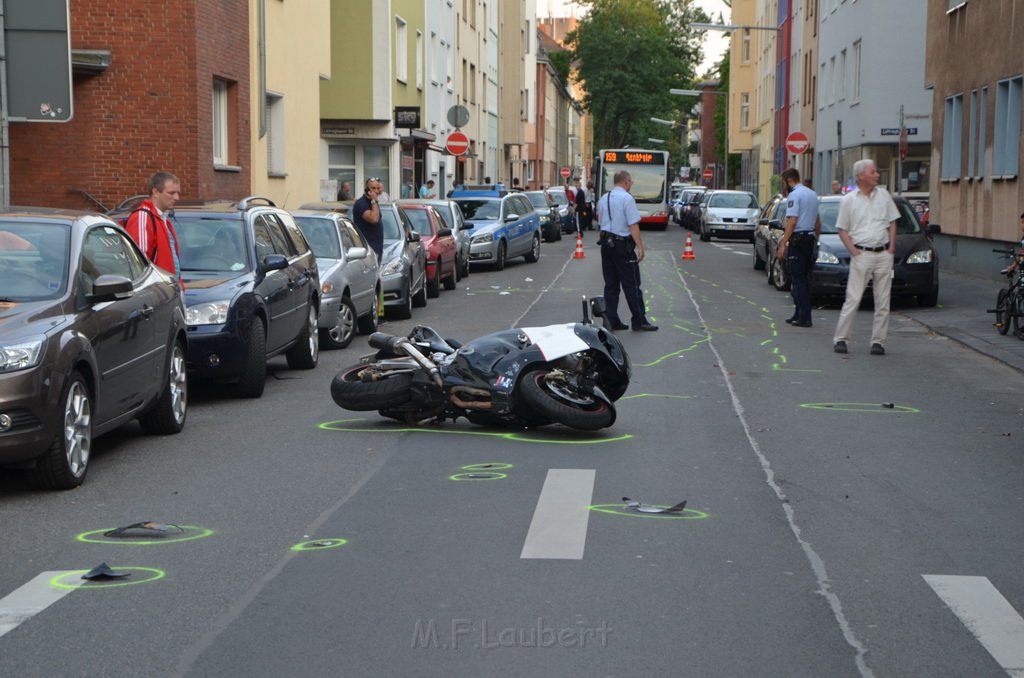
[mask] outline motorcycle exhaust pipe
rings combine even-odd
[[[453,404],[463,409],[486,410],[490,410],[494,407],[491,398],[491,393],[487,390],[464,386],[454,386],[450,391],[449,397]],[[458,395],[460,392],[468,396],[476,396],[486,398],[484,401],[478,400],[464,400]]]
[[[370,334],[368,342],[371,347],[381,350],[386,350],[394,354],[405,354],[414,360],[430,374],[433,381],[438,388],[443,388],[443,381],[435,364],[420,352],[408,338],[398,337],[378,332]]]

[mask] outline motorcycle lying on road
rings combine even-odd
[[[342,408],[355,411],[379,411],[380,415],[408,423],[465,417],[472,423],[488,426],[534,427],[555,423],[582,430],[596,430],[613,425],[616,415],[614,404],[627,390],[631,369],[625,349],[611,331],[592,322],[588,309],[596,318],[604,314],[604,298],[596,297],[589,301],[584,297],[582,322],[498,331],[463,344],[452,339],[445,339],[428,326],[417,326],[404,338],[374,332],[369,338],[369,345],[379,351],[357,365],[342,370],[331,382],[332,399]]]

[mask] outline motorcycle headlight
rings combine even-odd
[[[488,232],[476,235],[472,239],[472,243],[479,244],[493,242],[494,236],[492,232]]]
[[[38,364],[41,358],[46,339],[44,335],[15,343],[0,344],[0,373],[16,371],[29,368]]]
[[[933,250],[930,248],[924,250],[920,250],[913,253],[907,258],[906,263],[911,264],[931,263],[933,260]]]
[[[828,250],[823,249],[819,249],[816,260],[816,263],[827,264],[839,264],[840,262],[837,256]]]
[[[191,305],[186,308],[186,321],[188,325],[207,325],[222,324],[226,322],[230,303],[229,299],[220,301],[206,302]]]
[[[402,267],[402,262],[401,258],[395,258],[387,263],[381,270],[381,275],[383,276],[392,275],[400,272]]]

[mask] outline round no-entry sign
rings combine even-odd
[[[571,173],[571,169],[568,167],[565,167],[561,168],[560,173],[561,177],[567,179],[570,177]]]
[[[705,168],[702,175],[704,180],[709,180],[713,178],[714,174],[713,170],[710,168]]]
[[[788,135],[785,142],[786,148],[790,153],[797,154],[801,154],[808,150],[809,146],[809,140],[806,134],[800,131],[794,131]]]
[[[454,131],[449,134],[447,139],[445,149],[451,154],[457,156],[465,154],[469,147],[469,141],[467,136],[463,133],[459,131]]]

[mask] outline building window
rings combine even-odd
[[[830,105],[835,103],[836,99],[836,59],[834,56],[830,58],[829,69],[829,98],[828,102]]]
[[[229,165],[229,151],[228,92],[229,86],[226,81],[214,78],[212,99],[213,109],[213,164],[218,165]]]
[[[962,113],[963,95],[959,94],[945,99],[944,112],[944,123],[941,176],[942,179],[955,179],[960,177],[961,171],[962,138],[963,126]]]
[[[383,186],[385,192],[390,194],[389,179],[390,176],[388,158],[388,148],[384,146],[377,146],[367,145],[363,147],[363,166],[366,177],[378,177]]]
[[[977,163],[974,175],[981,178],[986,174],[987,158],[987,113],[988,87],[983,87],[981,91],[979,102],[978,148]]]
[[[997,82],[994,138],[993,136],[993,176],[1012,177],[1018,175],[1019,149],[1021,134],[1021,101],[1022,77]]]
[[[841,101],[845,100],[846,96],[846,80],[847,58],[847,50],[843,49],[840,54],[839,70],[838,77],[838,88],[839,92],[838,99]]]
[[[356,147],[351,145],[330,144],[328,148],[328,180],[334,180],[339,188],[344,181],[349,183],[353,195],[357,194],[355,183],[356,165]]]
[[[407,50],[407,23],[404,19],[395,16],[396,30],[396,43],[395,67],[396,79],[403,83],[407,82],[408,57]]]
[[[741,45],[741,62],[745,64],[750,62],[751,38],[749,30],[744,30]]]
[[[970,175],[974,174],[976,164],[977,144],[977,128],[978,124],[977,113],[977,107],[978,103],[977,90],[972,90],[970,96],[968,118],[969,116],[968,129],[968,157],[966,174]]]
[[[749,93],[741,93],[740,116],[740,128],[745,129],[749,128]]]
[[[856,103],[860,101],[861,89],[861,51],[862,43],[858,40],[853,45],[853,81],[852,102]]]
[[[416,34],[415,55],[416,61],[415,72],[417,89],[423,90],[424,62],[424,44],[423,33],[417,29]]]
[[[284,100],[282,95],[268,92],[266,96],[266,108],[267,130],[266,140],[267,148],[267,166],[269,175],[285,175],[286,171],[285,154],[285,123]]]

